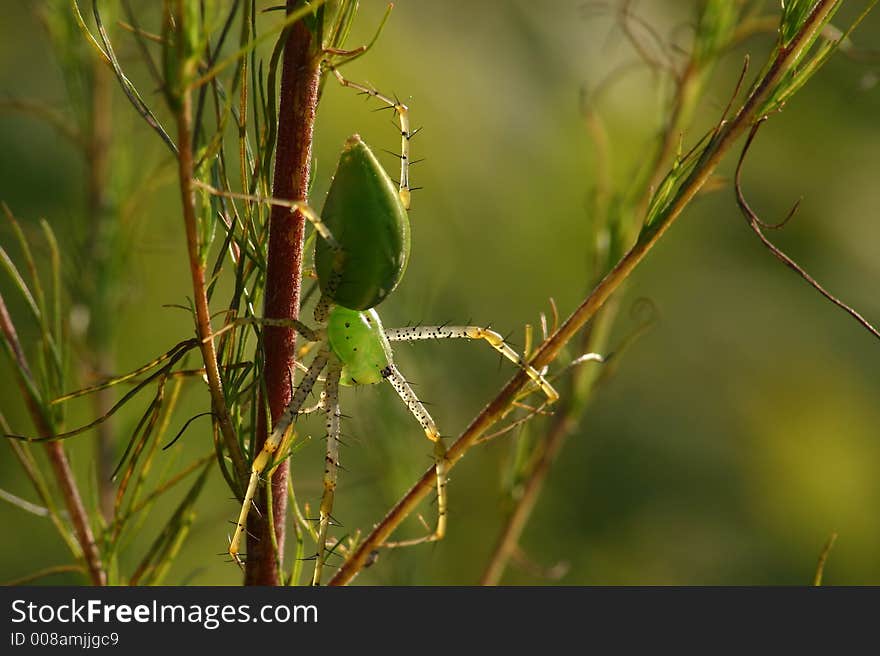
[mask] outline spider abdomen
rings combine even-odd
[[[376,384],[383,380],[382,370],[392,363],[391,349],[378,314],[372,309],[362,312],[353,310],[340,306],[335,306],[328,315],[327,335],[328,342],[333,353],[342,363],[341,383],[345,385]]]
[[[341,247],[344,257],[340,271],[334,272],[335,254],[325,241],[320,239],[316,243],[315,261],[321,292],[336,304],[356,310],[366,310],[377,305],[394,290],[404,273],[410,252],[410,231],[408,215],[395,185],[369,148],[357,134],[347,139],[321,213],[323,220]]]

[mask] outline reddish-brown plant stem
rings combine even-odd
[[[707,146],[691,173],[682,183],[669,203],[651,225],[644,228],[633,246],[601,281],[551,337],[543,343],[530,363],[536,370],[549,365],[564,347],[596,313],[627,278],[670,227],[711,176],[726,153],[758,117],[763,104],[795,63],[800,52],[816,34],[834,8],[836,0],[819,0],[801,28],[786,48],[781,49],[733,119],[723,127]],[[330,585],[344,585],[350,582],[371,559],[374,552],[380,549],[399,525],[433,489],[437,474],[432,466],[358,546],[330,581]],[[452,469],[489,427],[499,420],[530,380],[521,370],[511,379],[456,440],[447,452],[448,469]]]
[[[289,29],[283,55],[272,197],[279,199],[305,201],[309,184],[313,128],[318,98],[320,67],[311,33],[300,20]],[[304,219],[301,214],[279,206],[273,206],[271,211],[264,307],[264,317],[295,320],[299,313]],[[247,585],[281,585],[281,557],[284,547],[287,494],[288,465],[285,460],[276,467],[270,482],[272,522],[268,521],[266,510],[269,506],[265,486],[261,487],[256,499],[257,513],[251,513],[248,525],[247,558],[245,581]],[[264,334],[264,379],[268,405],[273,422],[279,418],[292,396],[291,374],[295,355],[295,331],[286,328],[266,327]],[[265,413],[259,413],[254,453],[261,449],[268,435]],[[288,14],[299,3],[288,0]]]
[[[57,441],[51,441],[43,444],[57,483],[70,517],[90,577],[94,585],[106,585],[107,578],[89,521],[88,514],[85,508],[62,443]],[[55,431],[39,400],[33,396],[32,390],[36,389],[26,358],[2,295],[0,295],[0,328],[13,356],[19,364],[15,371],[17,380],[33,422],[42,437],[54,435]]]
[[[107,576],[104,570],[99,551],[93,535],[87,514],[65,451],[61,442],[50,442],[45,445],[46,452],[61,493],[71,517],[77,539],[83,549],[84,556],[91,580],[94,585],[102,586],[107,584]]]

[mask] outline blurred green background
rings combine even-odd
[[[627,310],[636,298],[647,297],[659,308],[659,324],[626,353],[614,378],[602,388],[553,471],[522,543],[532,561],[571,565],[561,584],[805,584],[811,582],[818,555],[832,530],[840,536],[826,569],[826,583],[880,585],[880,344],[771,257],[746,227],[729,188],[699,197],[633,276],[612,341],[617,342],[635,326]],[[387,326],[416,322],[489,322],[522,347],[522,326],[547,311],[550,296],[566,316],[585,294],[593,264],[587,255],[592,232],[587,200],[595,177],[595,148],[586,132],[579,97],[635,56],[610,16],[583,11],[583,2],[485,2],[406,0],[398,3],[375,50],[346,69],[345,75],[406,99],[421,133],[413,142],[414,169],[413,254],[405,280],[380,310]],[[880,130],[880,65],[837,57],[760,133],[745,173],[746,192],[767,221],[773,221],[803,194],[802,210],[783,232],[771,236],[831,290],[880,322]],[[114,187],[122,193],[149,184],[151,190],[135,198],[131,231],[136,245],[126,260],[116,353],[119,372],[137,367],[192,333],[187,314],[161,305],[184,302],[190,291],[174,164],[162,145],[114,87]],[[430,446],[390,389],[382,387],[343,391],[347,440],[335,514],[348,530],[370,528],[430,464]],[[502,522],[502,482],[509,442],[503,439],[470,453],[451,476],[449,535],[442,543],[386,553],[356,580],[362,584],[474,584],[483,570]],[[45,216],[68,247],[81,233],[86,194],[83,161],[49,126],[31,116],[3,111],[0,121],[0,196],[37,237],[36,220]],[[440,343],[398,347],[397,363],[430,406],[444,434],[457,436],[513,371],[481,344]],[[65,89],[31,2],[9,3],[0,32],[0,97],[35,98],[66,112]],[[603,98],[600,110],[608,125],[616,186],[625,186],[657,129],[659,99],[656,76],[645,70],[628,75]],[[220,555],[238,509],[218,472],[213,472],[200,501],[196,525],[166,582],[172,584],[235,584],[240,573]],[[345,136],[357,131],[377,149],[399,147],[387,113],[329,81],[319,111],[315,140],[314,199],[322,199]],[[69,560],[69,554],[47,521],[3,503],[0,582]],[[756,71],[773,42],[770,35],[751,39],[719,68],[688,144],[719,117],[748,51]],[[691,1],[637,3],[638,12],[665,38],[686,44]],[[322,448],[320,423],[313,423],[315,438],[293,460],[300,502],[319,503]],[[17,432],[32,431],[5,360],[0,361],[0,407]],[[180,489],[131,538],[123,566],[133,568],[171,511]],[[67,443],[89,504],[95,504],[91,437],[81,436]],[[195,423],[168,464],[172,471],[211,448],[207,423]],[[116,33],[125,62],[151,106],[161,107],[159,91],[150,87],[130,37]],[[1,446],[0,487],[32,501],[34,496],[10,451]],[[192,382],[172,423],[173,430],[209,404],[207,389]],[[384,9],[384,2],[365,1],[351,43],[367,42]],[[0,284],[26,345],[36,341],[20,300],[4,278]],[[856,44],[875,49],[880,43],[880,16],[876,11],[856,34]],[[145,395],[119,416],[120,442],[149,402]],[[537,584],[549,582],[511,566],[504,583]],[[89,421],[91,405],[73,404],[70,426]],[[11,232],[3,224],[0,239],[13,253]],[[272,14],[259,16],[263,30],[280,20]],[[862,4],[847,2],[840,25]],[[401,531],[413,536],[422,530],[413,520]],[[72,574],[45,582],[77,582]]]

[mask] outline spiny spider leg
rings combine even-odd
[[[501,335],[489,329],[475,326],[447,326],[417,326],[386,329],[385,334],[389,341],[413,341],[435,339],[483,339],[507,359],[519,366],[544,393],[550,404],[558,400],[559,395],[549,382],[536,370],[526,362],[506,343]]]
[[[310,342],[317,342],[322,341],[323,337],[319,330],[313,329],[296,319],[268,318],[246,317],[237,319],[229,323],[219,330],[211,335],[208,339],[214,338],[238,326],[254,324],[275,327],[291,328],[303,337]]]
[[[410,131],[408,107],[396,99],[387,96],[373,88],[349,80],[342,76],[337,67],[325,59],[325,67],[332,72],[339,83],[344,87],[350,88],[372,97],[376,98],[394,110],[398,115],[400,123],[401,141],[401,169],[399,185],[399,195],[404,208],[409,210],[411,201],[411,190],[409,179],[410,154],[409,143],[414,133]]]
[[[316,403],[314,405],[302,408],[296,413],[299,415],[306,415],[311,414],[320,410],[326,410],[326,404],[323,393],[321,399]],[[323,380],[319,377],[316,382]]]
[[[267,438],[260,452],[253,460],[249,482],[234,534],[228,549],[229,553],[233,560],[241,566],[242,562],[239,557],[240,542],[245,529],[246,521],[254,498],[261,473],[273,459],[274,454],[279,448],[320,374],[327,364],[331,353],[326,349],[322,349],[312,362],[307,372],[297,387],[290,402],[276,423],[271,434]]]
[[[309,369],[300,361],[306,356],[323,340],[323,329],[314,329],[295,319],[281,319],[249,317],[233,320],[206,339],[215,338],[232,329],[239,326],[253,324],[277,327],[292,328],[308,342],[298,349],[297,360],[293,363],[295,368],[304,373]],[[301,410],[298,414],[308,414],[322,408],[321,402],[310,408]],[[324,378],[319,376],[316,382],[324,382]]]
[[[324,292],[316,305],[313,314],[315,321],[321,323],[325,322],[331,308],[333,299],[340,283],[345,259],[345,254],[340,244],[335,238],[317,213],[307,203],[298,203],[296,208],[302,213],[328,245],[334,254],[333,267],[333,273]]]
[[[337,359],[333,358],[329,366],[324,389],[325,408],[327,413],[327,438],[323,484],[324,489],[319,512],[319,526],[317,542],[317,552],[312,585],[317,586],[321,584],[321,573],[324,561],[328,527],[330,523],[334,500],[339,462],[340,413],[339,398],[339,387],[342,365]]]
[[[423,428],[427,436],[434,444],[434,455],[437,484],[437,494],[438,516],[436,529],[431,533],[420,538],[393,542],[386,542],[382,546],[389,548],[403,547],[441,540],[445,536],[447,520],[447,498],[446,491],[448,464],[446,458],[446,449],[436,425],[433,419],[394,364],[389,364],[381,373],[389,382]]]
[[[345,255],[342,248],[318,213],[313,210],[309,204],[303,201],[296,201],[224,191],[198,181],[193,181],[194,185],[207,190],[215,195],[280,206],[289,208],[291,212],[298,211],[310,222],[320,237],[324,239],[334,254],[334,260],[333,265],[334,275],[328,283],[326,295],[322,295],[314,311],[315,320],[319,322],[325,321],[338,285],[345,259]],[[229,330],[228,326],[224,330]]]
[[[341,257],[342,248],[320,216],[307,202],[274,198],[270,197],[232,192],[221,190],[197,180],[193,180],[193,185],[206,190],[213,195],[290,208],[291,213],[298,211],[312,224],[316,232],[323,238],[334,253]]]

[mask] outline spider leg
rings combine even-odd
[[[221,191],[205,184],[196,185],[206,189],[213,194],[221,196],[266,203],[270,205],[285,207],[289,208],[291,213],[299,211],[305,219],[311,223],[315,230],[328,245],[334,254],[334,260],[333,264],[334,274],[328,282],[327,293],[322,296],[315,310],[315,319],[320,322],[324,321],[329,310],[331,302],[340,279],[345,256],[341,246],[317,212],[306,201],[287,200]],[[228,325],[222,332],[228,330]]]
[[[399,156],[401,163],[401,169],[399,185],[399,195],[404,208],[408,210],[410,208],[412,187],[410,186],[409,177],[410,158],[409,143],[415,133],[410,130],[409,114],[408,107],[395,98],[390,97],[369,86],[348,80],[341,74],[336,66],[326,60],[324,65],[327,70],[331,71],[341,86],[353,89],[363,94],[377,99],[396,112],[399,118],[401,137],[401,152]]]
[[[233,560],[241,566],[242,562],[239,556],[241,538],[245,530],[246,522],[261,474],[273,459],[314,385],[318,377],[327,364],[330,353],[324,348],[313,360],[307,372],[297,387],[290,402],[276,423],[271,434],[267,438],[261,450],[252,462],[250,478],[234,533],[229,545],[228,551]]]
[[[543,375],[522,359],[522,357],[506,343],[501,335],[491,329],[474,326],[443,326],[416,326],[386,329],[385,334],[389,341],[413,341],[433,339],[481,339],[485,341],[495,350],[522,369],[547,397],[548,404],[558,400],[559,395]]]
[[[310,342],[320,342],[323,338],[322,332],[318,329],[313,329],[297,319],[269,318],[248,317],[243,317],[232,321],[216,332],[211,335],[210,340],[236,327],[246,325],[258,325],[294,329],[297,333]]]
[[[330,523],[334,500],[339,462],[340,413],[339,398],[339,386],[342,364],[334,357],[329,364],[324,390],[325,409],[327,414],[327,440],[323,481],[324,489],[320,506],[316,561],[312,583],[315,587],[320,585],[327,538],[327,531]]]
[[[446,491],[448,466],[446,449],[436,425],[434,421],[422,403],[417,397],[408,383],[393,363],[384,368],[381,373],[389,382],[413,415],[422,426],[428,438],[434,445],[434,456],[437,485],[437,495],[438,517],[436,527],[434,531],[420,538],[384,543],[384,547],[393,548],[409,546],[441,540],[445,536],[447,521],[447,496]]]

